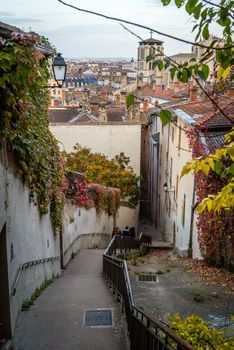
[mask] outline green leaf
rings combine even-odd
[[[135,98],[134,95],[130,94],[129,94],[126,99],[126,103],[127,109],[131,107],[134,103],[135,102]]]
[[[161,110],[159,114],[159,116],[163,125],[164,126],[170,123],[172,119],[172,113],[168,110]]]
[[[198,26],[198,23],[197,25],[196,23],[192,29],[192,33]]]
[[[188,81],[188,71],[185,69],[183,69],[182,74],[182,79],[184,83],[187,83]]]
[[[206,7],[204,11],[203,10],[201,14],[201,18],[205,21],[205,20],[207,16],[208,9]]]
[[[163,4],[163,6],[166,6],[170,4],[171,0],[161,0]]]
[[[179,8],[184,4],[184,0],[175,0],[175,3],[178,8]]]
[[[167,60],[164,67],[166,70],[170,65],[171,64],[170,60]]]
[[[171,68],[170,70],[171,76],[172,81],[173,80],[176,72],[176,68]]]
[[[162,70],[164,66],[163,61],[159,60],[158,65],[159,70],[161,71]]]
[[[202,68],[203,76],[204,79],[202,79],[206,81],[208,77],[209,73],[209,66],[205,64],[202,64]]]
[[[149,54],[146,58],[146,62],[148,62],[154,59],[155,56],[153,54]]]
[[[201,12],[202,7],[203,9],[203,5],[204,4],[200,3],[194,8],[193,14],[194,12],[194,18],[198,20]]]
[[[194,7],[195,7],[197,2],[199,1],[197,0],[188,0],[186,5],[185,8],[187,12],[191,15],[193,13]]]
[[[222,163],[223,165],[222,161],[216,161],[215,163],[214,170],[216,173],[216,174],[220,175],[222,170]]]
[[[202,31],[202,35],[204,39],[208,40],[209,38],[209,23],[205,23],[207,24],[205,25]]]

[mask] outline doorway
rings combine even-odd
[[[11,324],[10,311],[9,287],[8,275],[7,252],[6,228],[6,223],[3,227],[2,231],[0,233],[0,339],[3,338],[11,338],[12,334]]]

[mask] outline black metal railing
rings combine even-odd
[[[22,271],[26,270],[27,269],[36,265],[43,264],[50,262],[54,262],[56,260],[60,260],[60,256],[55,256],[57,257],[52,257],[44,258],[36,260],[26,262],[20,265],[17,272],[13,287],[12,287],[11,291],[11,295],[14,296],[16,293],[17,287],[19,283],[21,277]]]
[[[117,296],[117,300],[122,302],[125,312],[127,322],[129,338],[130,338],[131,350],[195,350],[195,348],[172,332],[168,327],[148,313],[142,310],[135,305],[131,288],[126,261],[115,256],[118,252],[125,250],[138,249],[141,244],[140,238],[136,239],[131,238],[114,236],[107,248],[103,256],[103,274],[106,281],[112,289],[114,294]],[[142,244],[151,244],[151,238],[144,236],[145,238]]]

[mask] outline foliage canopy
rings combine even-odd
[[[96,183],[108,187],[120,188],[121,194],[121,198],[128,200],[130,204],[134,207],[137,205],[140,195],[140,176],[137,176],[129,165],[130,159],[121,153],[110,160],[103,154],[99,153],[92,153],[90,149],[86,147],[82,148],[78,143],[74,148],[74,150],[71,154],[65,153],[64,154],[66,161],[66,169],[69,171],[75,171],[83,174],[86,176],[89,183]]]
[[[60,161],[60,156],[57,142],[49,130],[48,119],[48,96],[44,87],[47,83],[49,76],[48,61],[42,53],[35,50],[35,44],[40,43],[40,38],[34,33],[25,34],[17,33],[12,33],[11,39],[7,40],[0,38],[0,91],[1,103],[0,136],[17,165],[17,172],[21,177],[24,183],[29,187],[31,194],[31,199],[38,204],[39,212],[43,214],[47,213],[50,206],[50,213],[53,224],[55,228],[61,227],[61,219],[63,204],[63,195],[62,184],[63,170]]]

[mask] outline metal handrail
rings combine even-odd
[[[56,256],[58,257],[52,257],[35,260],[26,262],[20,265],[17,272],[14,284],[11,290],[11,294],[13,297],[16,293],[17,288],[21,275],[22,271],[27,269],[28,268],[39,264],[43,264],[49,262],[57,260],[60,260],[60,256]]]
[[[126,310],[126,306],[131,313],[126,313],[131,347],[133,350],[137,349],[138,350],[144,349],[145,350],[158,349],[158,348],[166,350],[195,350],[195,348],[186,341],[175,334],[159,320],[155,318],[149,313],[140,309],[140,308],[135,305],[131,287],[127,264],[126,260],[111,256],[112,252],[116,251],[116,236],[114,236],[105,251],[103,257],[103,272],[105,277],[121,296]],[[115,270],[115,265],[122,269],[124,286],[118,284],[119,278],[117,275],[117,281],[113,279],[112,272],[108,271],[112,266]],[[144,340],[144,346],[138,343],[141,336]],[[144,329],[144,335],[139,331],[140,327]],[[112,264],[109,267],[105,264]],[[138,332],[134,333],[134,326],[136,331]],[[125,294],[126,293],[127,300],[126,301]],[[137,341],[136,337],[140,338]]]

